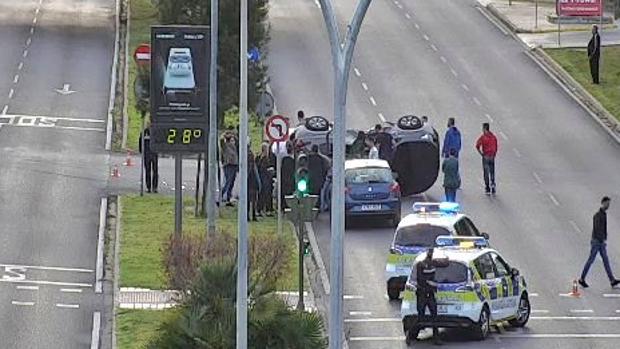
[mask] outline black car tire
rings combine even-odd
[[[480,316],[479,321],[474,326],[474,335],[477,340],[485,340],[489,336],[490,330],[490,313],[489,309],[487,305],[485,305],[482,310]]]
[[[387,285],[387,293],[389,300],[393,301],[399,299],[401,291],[400,288],[395,285],[394,284],[393,282],[389,281]]]
[[[531,311],[531,306],[528,295],[525,293],[523,293],[519,301],[518,311],[516,319],[509,320],[509,324],[514,327],[520,327],[518,328],[524,327],[527,323],[529,319]]]
[[[306,128],[311,131],[325,131],[329,130],[329,123],[327,119],[321,116],[312,116],[306,120],[305,125]]]

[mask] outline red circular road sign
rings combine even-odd
[[[265,127],[265,133],[269,140],[273,142],[280,142],[288,140],[289,124],[288,119],[281,115],[273,115],[266,120]]]
[[[137,64],[146,64],[150,62],[151,56],[151,48],[149,44],[145,43],[143,43],[138,46],[134,52],[134,58]]]

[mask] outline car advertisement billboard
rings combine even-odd
[[[601,15],[601,0],[557,0],[556,5],[556,11],[558,15],[565,16],[573,16],[590,17],[595,16],[597,17]]]
[[[150,85],[151,123],[153,138],[151,144],[155,151],[168,153],[206,151],[204,145],[207,132],[208,118],[209,77],[210,55],[210,30],[208,26],[151,26],[151,81]]]

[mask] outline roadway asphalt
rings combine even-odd
[[[107,155],[104,151],[105,139],[105,124],[109,95],[114,36],[114,0],[25,0],[1,3],[0,8],[0,42],[3,48],[0,58],[0,114],[0,150],[0,224],[3,232],[0,237],[0,270],[2,277],[0,287],[0,335],[2,348],[90,348],[93,335],[94,311],[104,315],[103,296],[94,292],[100,205],[108,180]],[[74,93],[62,94],[54,90],[62,88]]]
[[[494,331],[492,338],[483,343],[472,341],[461,333],[446,330],[443,335],[448,347],[461,348],[615,348],[620,337],[617,296],[620,291],[611,289],[599,259],[588,277],[591,287],[578,299],[559,296],[570,291],[571,280],[577,277],[589,251],[591,219],[603,194],[618,200],[620,147],[572,100],[525,55],[523,46],[500,31],[482,15],[475,0],[410,1],[374,0],[361,31],[353,63],[356,70],[351,74],[347,118],[348,127],[366,128],[380,121],[379,112],[385,119],[392,120],[407,113],[427,116],[442,134],[448,117],[454,116],[463,135],[463,150],[460,161],[463,186],[456,196],[466,213],[471,216],[480,229],[491,234],[491,244],[527,276],[534,313],[525,330]],[[299,108],[331,117],[332,83],[327,37],[319,8],[313,0],[273,0],[270,14],[272,26],[270,65],[272,87],[280,113],[291,116]],[[398,303],[386,300],[383,273],[388,249],[393,230],[374,221],[347,230],[345,241],[345,309],[346,333],[351,348],[404,348]],[[472,147],[483,123],[489,121],[500,142],[500,152],[497,160],[498,196],[488,198],[482,191],[480,158]],[[608,214],[610,233],[608,249],[614,267],[620,272],[620,245],[614,232],[620,224],[617,203]],[[322,215],[314,226],[325,263],[329,268],[329,218]],[[441,178],[423,197],[407,199],[402,206],[406,213],[414,200],[442,200]],[[337,1],[336,6],[342,26],[352,13],[355,0]],[[430,345],[423,341],[418,347]]]

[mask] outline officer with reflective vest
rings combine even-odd
[[[430,248],[427,253],[426,258],[416,265],[417,286],[416,290],[418,318],[416,322],[426,324],[431,323],[433,330],[433,340],[436,345],[441,344],[437,326],[435,326],[437,314],[437,304],[435,296],[437,289],[437,283],[435,280],[436,267],[448,267],[448,259],[437,259],[433,260],[433,248]],[[408,331],[406,340],[408,345],[414,340],[416,340],[419,332],[423,326],[417,324],[413,324],[415,325]],[[427,307],[430,314],[430,316],[425,315]]]

